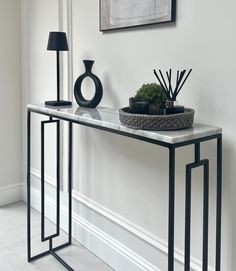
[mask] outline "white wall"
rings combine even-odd
[[[22,148],[21,119],[22,121],[21,110],[21,29],[21,10],[20,1],[16,0],[0,0],[0,31],[1,35],[0,56],[0,97],[1,95],[0,104],[1,125],[0,140],[0,205],[9,203],[15,200],[19,200],[21,196],[20,193],[20,184],[22,176]]]
[[[104,95],[101,106],[120,107],[127,105],[128,100],[143,83],[156,81],[152,73],[152,68],[193,68],[193,72],[179,98],[179,103],[196,109],[196,121],[223,127],[224,131],[223,214],[222,250],[222,270],[233,271],[235,264],[234,260],[236,235],[235,228],[236,220],[234,205],[236,149],[234,111],[235,94],[234,90],[236,65],[233,56],[236,40],[233,35],[235,22],[234,12],[236,3],[231,0],[223,2],[210,0],[206,2],[189,0],[177,1],[177,22],[173,24],[159,25],[102,34],[99,30],[99,12],[98,1],[69,1],[45,1],[30,0],[29,4],[30,88],[29,102],[41,102],[55,95],[54,53],[45,51],[48,32],[59,28],[67,31],[72,29],[72,41],[69,59],[72,53],[72,67],[66,61],[64,67],[64,80],[69,85],[67,67],[73,72],[73,83],[84,70],[82,59],[95,59],[94,71],[102,80],[104,87]],[[74,138],[74,211],[74,236],[117,270],[167,270],[166,242],[167,238],[167,208],[168,182],[167,167],[168,155],[165,149],[118,136],[108,134],[90,129],[75,127]],[[184,226],[184,176],[185,164],[193,161],[193,148],[185,148],[177,151],[176,194],[176,234],[175,238],[176,250],[176,270],[183,270]],[[192,270],[200,270],[202,222],[202,175],[199,169],[194,174],[192,220]],[[210,270],[214,270],[215,202],[215,142],[202,144],[202,158],[210,158],[211,178],[209,244],[210,259],[209,257]],[[35,153],[33,157],[32,172],[34,187],[34,206],[37,207],[39,182],[39,120],[34,117],[34,125],[33,144]],[[48,165],[48,195],[54,197],[54,165]],[[64,87],[64,94],[70,95],[72,89]],[[66,196],[66,178],[63,184],[63,195]],[[53,208],[53,201],[49,201],[49,207]],[[53,149],[49,150],[51,156]]]

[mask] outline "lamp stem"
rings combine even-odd
[[[59,51],[57,51],[57,101],[60,101],[60,62],[59,55]]]

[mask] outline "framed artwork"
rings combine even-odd
[[[143,25],[147,25],[160,23],[171,22],[175,21],[176,7],[176,0],[100,0],[100,31],[106,31],[124,28],[135,27]]]

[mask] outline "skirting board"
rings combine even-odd
[[[149,232],[121,216],[104,207],[90,199],[79,193],[73,190],[73,199],[79,202],[83,205],[104,217],[117,225],[121,226],[125,230],[136,236],[140,239],[149,244],[155,248],[159,251],[167,256],[168,246],[167,242],[155,236]],[[177,265],[183,267],[184,263],[184,252],[175,246],[175,261]],[[191,271],[197,271],[202,270],[202,264],[200,260],[193,257],[191,257]],[[55,187],[55,180],[46,176],[45,181],[51,186]],[[31,169],[31,174],[38,179],[40,179],[40,172],[35,169]],[[208,266],[208,271],[214,271],[214,267]],[[97,253],[93,251],[93,248],[88,248],[91,250],[97,255]],[[153,270],[151,269],[143,269],[146,270]]]
[[[127,247],[122,244],[116,240],[111,236],[102,231],[92,224],[77,214],[73,213],[73,238],[77,240],[105,262],[113,268],[118,271],[164,271],[159,269]],[[41,198],[39,189],[32,188],[31,193],[31,203],[33,208],[40,211]],[[55,216],[55,200],[47,196],[46,197],[45,207],[48,212],[48,218],[53,221],[53,219]],[[66,206],[61,206],[61,226],[64,231],[67,231],[68,212]]]
[[[159,269],[155,266],[130,249],[126,246],[119,242],[111,236],[102,231],[98,228],[77,214],[73,213],[73,219],[72,217],[73,225],[73,238],[79,242],[86,247],[105,262],[113,268],[118,271],[165,271]],[[39,189],[32,188],[31,193],[31,201],[32,207],[40,212],[41,201],[41,197]],[[48,218],[53,221],[55,214],[55,200],[46,195],[46,208],[48,211]],[[61,205],[61,228],[65,231],[67,231],[67,224],[68,214],[67,207]],[[193,271],[198,271],[202,270],[200,265],[196,266],[194,263],[190,263],[195,267],[190,269]],[[25,201],[26,188],[24,185],[23,196]],[[209,271],[215,270],[212,267],[208,267]]]
[[[22,200],[22,191],[23,185],[22,183],[18,183],[16,184],[5,186],[0,187],[0,206],[2,206],[17,202]]]

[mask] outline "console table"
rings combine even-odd
[[[194,124],[192,128],[175,131],[150,131],[130,129],[120,124],[118,110],[110,108],[98,108],[94,109],[84,108],[79,108],[75,105],[68,107],[48,107],[44,105],[37,105],[29,104],[27,108],[27,213],[27,239],[28,261],[30,262],[49,254],[53,255],[67,270],[73,270],[67,263],[56,254],[56,251],[70,245],[72,241],[72,125],[77,124],[135,139],[162,146],[168,148],[169,154],[169,173],[168,240],[168,271],[174,271],[174,219],[175,215],[174,211],[175,203],[175,150],[186,145],[194,145],[195,156],[192,163],[186,165],[186,187],[185,210],[185,250],[184,271],[190,271],[190,243],[191,221],[191,170],[197,167],[203,167],[203,227],[202,250],[202,271],[208,271],[208,232],[209,210],[209,159],[201,159],[200,150],[200,146],[201,142],[212,140],[216,140],[217,158],[217,163],[216,220],[216,239],[215,262],[215,270],[220,271],[221,261],[221,216],[222,194],[222,130],[219,128],[201,124]],[[31,154],[31,113],[43,115],[49,117],[45,121],[41,121],[41,242],[48,241],[49,249],[42,253],[32,256],[31,251],[31,178],[30,174]],[[56,192],[56,233],[49,236],[45,236],[45,210],[44,203],[45,197],[44,178],[44,133],[46,125],[52,123],[56,123],[57,131],[56,138],[57,152],[56,163],[57,161]],[[53,239],[60,235],[60,120],[69,122],[69,142],[68,151],[69,157],[68,170],[68,198],[69,202],[68,207],[69,212],[68,223],[68,242],[57,247],[53,246]]]

